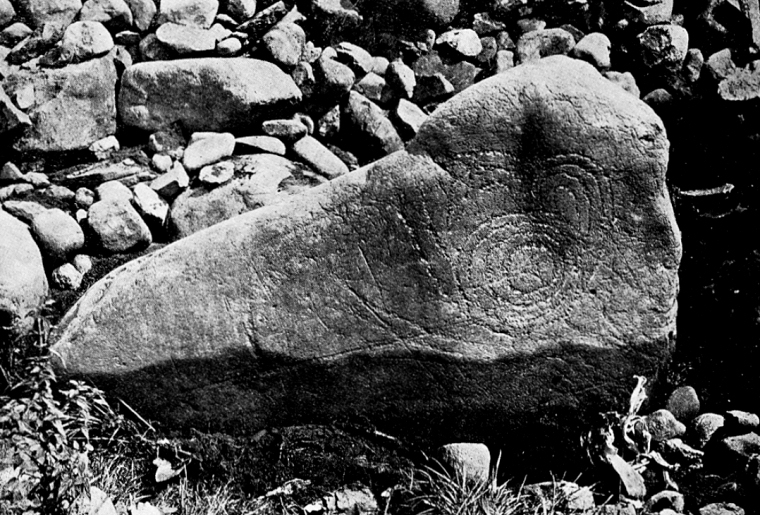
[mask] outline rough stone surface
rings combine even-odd
[[[125,185],[118,181],[108,181],[99,185],[96,189],[98,200],[108,200],[115,201],[122,200],[127,202],[131,202],[133,198],[132,191]]]
[[[650,0],[643,2],[639,2],[628,0],[622,1],[623,13],[627,19],[636,23],[647,25],[665,24],[670,22],[673,14],[674,0]]]
[[[386,72],[385,76],[387,84],[396,91],[399,96],[404,99],[411,99],[414,93],[414,89],[416,85],[416,79],[414,71],[401,60],[399,59],[390,63]]]
[[[604,73],[604,77],[624,90],[637,98],[640,98],[640,91],[636,82],[635,78],[631,72],[626,72],[608,71]]]
[[[11,98],[5,92],[0,86],[0,134],[4,134],[31,126],[33,122],[28,115],[16,107]]]
[[[183,165],[179,162],[175,162],[169,171],[159,176],[150,183],[150,187],[153,189],[166,200],[173,200],[178,194],[189,186],[190,179]]]
[[[200,181],[208,186],[213,187],[223,184],[231,179],[234,175],[234,165],[228,161],[223,161],[210,165],[204,166],[200,171],[198,178]]]
[[[700,413],[701,405],[699,398],[694,388],[689,386],[683,386],[674,390],[671,394],[666,405],[666,409],[672,413],[678,420],[685,423],[690,421]]]
[[[125,0],[129,7],[132,13],[135,28],[142,32],[147,31],[157,12],[156,3],[152,0]]]
[[[71,374],[88,376],[114,394],[125,396],[139,413],[179,426],[212,427],[242,433],[299,421],[331,420],[350,413],[371,419],[379,429],[394,434],[415,434],[440,444],[484,434],[504,435],[517,420],[562,420],[561,432],[580,406],[614,410],[629,397],[630,376],[653,374],[672,350],[681,244],[665,182],[669,146],[661,121],[648,106],[609,83],[589,64],[564,57],[550,57],[481,82],[437,108],[408,148],[286,201],[235,217],[124,265],[95,284],[63,319],[53,340],[60,364]]]
[[[757,430],[760,425],[760,417],[755,414],[738,410],[732,410],[725,413],[725,428],[728,434],[743,434]]]
[[[285,141],[295,141],[306,135],[308,131],[307,126],[299,120],[295,119],[273,119],[263,122],[261,128],[265,135],[281,139]]]
[[[575,46],[571,52],[572,56],[589,62],[599,69],[608,69],[611,65],[610,55],[611,49],[611,40],[603,33],[596,32],[584,36]]]
[[[298,64],[304,49],[306,38],[305,32],[300,26],[293,23],[279,23],[264,35],[261,40],[264,47],[271,58],[275,62],[286,68],[291,68]]]
[[[53,271],[52,278],[54,285],[60,289],[71,290],[77,290],[81,286],[83,275],[72,263],[65,263]]]
[[[36,216],[44,212],[49,209],[36,202],[19,200],[10,200],[3,202],[2,207],[3,209],[18,219],[30,224]]]
[[[690,439],[694,446],[699,449],[703,448],[711,439],[715,435],[717,431],[725,425],[725,418],[721,415],[713,413],[704,413],[695,418],[691,425]]]
[[[145,183],[141,183],[136,185],[133,191],[134,198],[133,203],[138,212],[143,218],[151,229],[155,227],[164,227],[167,221],[169,212],[169,206],[167,202],[159,196],[157,192]]]
[[[394,120],[401,136],[406,138],[410,138],[416,135],[423,123],[427,120],[428,116],[424,111],[415,104],[401,98],[394,112]]]
[[[333,179],[349,172],[347,165],[342,160],[315,138],[310,136],[306,136],[293,144],[292,149],[293,155],[303,162],[311,166],[316,172],[329,179]]]
[[[686,428],[684,424],[675,418],[671,412],[665,409],[661,409],[652,413],[645,417],[646,426],[654,441],[659,442],[663,442],[670,439],[680,437],[686,432]]]
[[[71,62],[80,62],[107,54],[114,46],[113,40],[108,30],[103,24],[97,21],[78,21],[68,26],[65,31],[61,43],[61,50],[65,55],[70,56]]]
[[[90,228],[93,232],[102,248],[108,252],[121,253],[146,247],[152,242],[152,235],[147,225],[136,211],[128,202],[117,200],[96,201],[89,209],[87,219]]]
[[[547,29],[531,31],[521,36],[517,43],[516,55],[520,63],[524,63],[540,59],[548,56],[555,55],[567,54],[572,50],[575,45],[575,40],[571,34],[563,29],[555,28],[553,29]]]
[[[161,25],[156,31],[156,39],[179,55],[194,54],[213,51],[216,47],[216,39],[213,33],[207,29],[190,25],[183,25],[169,22]]]
[[[119,95],[119,110],[125,124],[146,130],[158,130],[179,121],[189,131],[223,131],[241,129],[249,127],[261,118],[300,100],[301,94],[292,79],[272,63],[242,57],[238,58],[212,58],[184,59],[167,62],[151,62],[134,65],[125,71]]]
[[[48,294],[48,284],[39,249],[26,225],[4,210],[0,209],[0,232],[3,236],[0,240],[0,316],[2,325],[10,325],[16,321],[24,319],[43,304]]]
[[[75,219],[60,209],[47,209],[34,218],[31,225],[32,232],[39,243],[44,254],[54,260],[63,260],[83,247],[85,239],[83,231]]]
[[[115,92],[117,76],[113,60],[107,55],[101,58],[94,59],[60,69],[42,69],[38,71],[21,70],[11,74],[5,79],[3,86],[9,95],[31,85],[34,91],[34,104],[27,112],[33,125],[13,144],[17,150],[48,152],[87,149],[93,142],[116,133],[116,105]]]
[[[347,42],[342,42],[336,46],[337,59],[350,67],[358,78],[372,71],[374,63],[372,55],[365,49],[357,45]]]
[[[157,20],[159,24],[170,22],[186,25],[192,25],[207,29],[211,26],[219,8],[219,4],[218,0],[161,0]]]
[[[4,28],[12,21],[16,14],[13,4],[11,4],[10,0],[0,0],[0,28]]]
[[[456,29],[444,33],[436,40],[436,44],[448,46],[452,50],[460,54],[465,57],[476,57],[483,49],[480,38],[474,30],[470,29]]]
[[[39,28],[47,23],[51,23],[63,28],[73,21],[75,17],[82,7],[82,0],[19,0],[17,4],[20,12],[24,14],[26,18],[33,28]]]
[[[638,36],[638,41],[641,53],[640,57],[644,66],[650,69],[654,68],[679,69],[683,62],[688,49],[689,36],[687,31],[682,27],[675,25],[655,25],[650,27]]]
[[[127,30],[131,28],[134,20],[132,12],[129,6],[125,0],[87,0],[83,5],[78,17],[80,21],[92,21],[99,22],[114,32],[118,32],[122,30]]]
[[[452,468],[457,474],[471,480],[480,481],[485,481],[489,479],[491,458],[490,451],[486,445],[477,443],[455,443],[444,445],[440,450],[441,458],[442,462]]]
[[[720,503],[715,503],[709,504],[699,509],[699,515],[744,515],[745,513],[744,509],[733,503],[722,502]]]

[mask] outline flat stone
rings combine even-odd
[[[47,211],[47,208],[36,202],[32,201],[8,200],[2,203],[3,209],[18,219],[28,224],[31,224],[34,218],[38,215]]]
[[[83,231],[75,219],[60,209],[54,208],[40,213],[32,219],[31,230],[37,240],[44,255],[55,261],[65,260],[83,247],[85,240]]]
[[[760,418],[756,414],[738,410],[726,411],[725,420],[725,429],[728,434],[735,435],[745,434],[757,430],[760,426]]]
[[[418,78],[413,99],[416,104],[424,105],[430,102],[445,100],[452,96],[455,92],[455,88],[446,78],[442,73],[434,73],[436,74],[423,76]]]
[[[4,164],[0,170],[0,181],[9,182],[21,182],[25,180],[25,176],[15,164],[9,161]]]
[[[147,247],[152,243],[152,235],[146,224],[130,203],[118,200],[96,201],[88,210],[87,221],[99,245],[106,251],[114,253],[124,253]]]
[[[239,154],[257,153],[262,152],[284,156],[286,151],[286,146],[280,139],[270,136],[247,136],[236,138],[235,152]]]
[[[518,425],[562,418],[561,426],[539,431],[542,443],[549,435],[570,439],[566,424],[579,422],[584,406],[603,411],[617,409],[632,375],[655,375],[672,353],[681,245],[665,181],[670,148],[662,121],[647,105],[608,82],[589,63],[554,55],[480,82],[437,108],[405,152],[401,151],[280,203],[237,216],[128,263],[89,288],[72,312],[64,316],[51,339],[60,372],[88,377],[129,402],[142,415],[177,428],[201,427],[250,435],[266,427],[360,415],[388,434],[422,436],[429,442],[454,441],[454,434],[467,434],[475,441],[491,438],[501,448],[510,449],[505,437]],[[517,455],[541,453],[535,446],[520,445]]]
[[[160,0],[160,8],[157,15],[157,21],[158,25],[170,22],[186,25],[191,25],[203,28],[209,28],[212,24],[217,13],[219,6],[218,0]]]
[[[230,156],[234,153],[235,143],[235,137],[230,133],[196,132],[191,137],[183,156],[183,164],[186,170],[190,172],[198,170],[207,165],[213,164],[220,160]]]
[[[731,48],[726,48],[710,55],[705,64],[707,71],[713,80],[718,81],[725,79],[734,73],[737,67],[733,60]]]
[[[292,151],[297,158],[310,166],[318,173],[329,179],[333,179],[349,172],[345,163],[326,147],[316,139],[310,136],[306,136],[293,144]]]
[[[63,178],[63,182],[67,185],[73,187],[80,187],[94,188],[105,181],[117,180],[124,182],[134,178],[145,178],[150,170],[146,167],[137,163],[131,159],[126,159],[119,162],[98,162],[68,174]]]
[[[257,0],[227,0],[224,4],[227,12],[229,15],[238,20],[245,21],[252,17],[256,14],[257,6]]]
[[[228,131],[241,130],[251,127],[263,118],[288,108],[301,100],[301,94],[294,82],[274,64],[249,58],[239,57],[235,58],[208,58],[184,59],[167,62],[150,62],[137,64],[126,70],[123,76],[119,96],[119,111],[125,125],[153,131],[158,130],[179,121],[188,131]]]
[[[495,59],[495,73],[498,74],[503,73],[509,70],[515,66],[514,57],[514,52],[507,50],[498,50]]]
[[[291,119],[274,119],[263,122],[261,128],[265,135],[283,140],[289,142],[295,141],[308,134],[308,129],[306,125],[299,120]]]
[[[66,187],[55,184],[52,184],[46,188],[42,192],[47,198],[62,202],[69,202],[75,199],[75,192],[70,189]]]
[[[644,508],[647,513],[662,513],[662,510],[667,509],[674,511],[676,513],[684,513],[685,503],[684,496],[682,493],[670,490],[664,490],[653,495],[646,501]]]
[[[165,199],[171,201],[184,190],[189,186],[189,177],[183,165],[179,162],[175,162],[170,170],[155,179],[150,183],[150,187]]]
[[[41,308],[48,294],[48,284],[40,251],[27,226],[22,222],[4,210],[0,210],[0,232],[3,236],[0,240],[0,315],[5,325],[11,325],[18,322],[23,326],[29,326],[29,320],[36,310]]]
[[[213,33],[208,30],[200,27],[167,22],[161,25],[156,31],[157,40],[181,56],[209,52],[216,48],[216,39]]]
[[[46,173],[40,172],[29,172],[23,175],[24,181],[30,184],[36,188],[45,188],[50,185],[50,181]]]
[[[0,33],[0,45],[4,45],[11,48],[32,34],[32,29],[22,22],[16,22],[4,28]]]
[[[11,99],[0,86],[0,134],[6,134],[23,129],[32,125],[32,120],[28,115],[16,107],[14,103]]]
[[[482,52],[482,46],[479,35],[473,29],[457,29],[445,32],[438,37],[436,41],[436,45],[443,45],[460,54],[465,57],[475,57]]]
[[[199,180],[203,183],[209,186],[214,187],[225,183],[232,179],[234,175],[234,166],[232,162],[228,161],[222,161],[217,163],[203,167],[199,174]]]
[[[756,71],[752,71],[748,69],[739,69],[737,68],[721,81],[718,87],[718,94],[724,100],[732,102],[737,102],[750,101],[760,97],[760,70]]]
[[[168,219],[169,211],[169,205],[155,190],[145,183],[140,183],[135,186],[133,190],[133,203],[137,211],[142,217],[150,228],[161,228],[165,226]]]

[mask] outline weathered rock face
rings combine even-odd
[[[602,77],[587,63],[556,56],[514,69],[477,84],[437,109],[408,148],[286,201],[243,214],[118,268],[94,286],[62,321],[56,348],[70,374],[89,376],[148,415],[179,425],[213,427],[239,432],[298,421],[322,421],[353,414],[369,417],[378,427],[406,434],[427,435],[430,440],[505,434],[511,427],[564,414],[563,427],[583,409],[614,408],[629,394],[631,375],[652,373],[672,349],[681,245],[664,181],[669,147],[661,122],[649,107]]]
[[[10,97],[20,90],[31,87],[33,91],[33,102],[27,111],[33,125],[13,145],[20,151],[37,151],[44,152],[86,149],[94,142],[116,132],[116,70],[111,57],[107,56],[59,69],[41,69],[35,72],[22,70],[9,75],[2,84]]]
[[[125,124],[145,130],[159,130],[179,121],[188,131],[217,131],[221,132],[249,127],[263,116],[274,113],[301,99],[301,94],[293,80],[275,65],[264,61],[246,58],[199,58],[177,60],[166,62],[146,62],[132,66],[124,72],[119,97],[119,111]]]
[[[43,266],[42,258],[39,249],[26,225],[5,211],[0,209],[0,264],[0,326],[12,324],[17,319],[26,317],[31,311],[42,306],[48,292],[48,284]]]

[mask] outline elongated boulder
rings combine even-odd
[[[259,60],[241,57],[237,58],[204,58],[167,61],[144,62],[130,67],[124,72],[119,97],[119,111],[125,124],[142,129],[156,131],[178,121],[187,131],[210,131],[225,132],[249,128],[263,117],[285,110],[301,99],[300,91],[291,78],[274,64]]]
[[[648,106],[609,82],[587,63],[557,55],[513,69],[475,85],[437,109],[407,148],[288,200],[247,213],[197,233],[117,269],[93,286],[62,321],[55,349],[69,373],[87,377],[123,397],[144,414],[178,426],[212,427],[238,432],[303,421],[327,421],[354,415],[368,418],[382,430],[443,442],[458,438],[498,438],[527,423],[558,424],[565,435],[580,412],[620,408],[630,391],[633,374],[652,374],[672,350],[681,245],[665,183],[669,144],[661,121]],[[557,440],[541,442],[556,449]]]

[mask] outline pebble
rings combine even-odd
[[[339,134],[341,126],[341,115],[340,106],[336,105],[318,119],[316,125],[317,134],[324,140],[330,140],[334,138]]]
[[[83,254],[78,254],[73,257],[72,263],[76,268],[82,275],[86,275],[93,267],[92,260],[89,255]]]
[[[94,203],[95,199],[95,193],[90,189],[85,187],[81,187],[76,190],[75,195],[75,204],[78,208],[87,209]]]
[[[683,66],[683,75],[686,80],[691,83],[696,83],[701,76],[701,72],[705,63],[704,57],[700,49],[692,48],[687,51]]]
[[[316,87],[316,79],[312,65],[307,62],[299,62],[291,72],[291,77],[302,93],[304,98],[306,99],[310,98],[315,91]]]
[[[546,21],[541,19],[535,18],[524,18],[517,21],[516,26],[518,37],[530,32],[537,31],[546,29],[547,23]]]
[[[187,171],[191,172],[199,169],[207,165],[212,164],[232,155],[234,151],[235,143],[235,137],[230,133],[202,132],[196,132],[191,137],[182,159],[182,163]]]
[[[165,154],[160,154],[158,153],[153,155],[151,159],[151,163],[154,169],[159,172],[162,173],[168,172],[171,168],[173,164],[173,159],[169,156]]]
[[[671,394],[666,404],[666,408],[679,420],[686,423],[698,415],[701,409],[701,405],[696,391],[693,387],[687,386],[683,386],[674,390]],[[669,95],[666,90],[661,90]],[[663,93],[658,96],[662,97]]]
[[[270,136],[262,136],[250,136],[240,137],[236,139],[236,144],[235,149],[237,154],[245,154],[263,152],[284,156],[286,152],[286,145],[278,138]]]
[[[55,260],[64,260],[84,246],[85,240],[83,231],[77,221],[61,209],[53,208],[40,213],[32,219],[31,229],[45,255]]]
[[[214,187],[225,183],[233,178],[235,170],[233,163],[229,161],[223,161],[202,168],[199,174],[199,180],[205,184]]]
[[[299,120],[291,119],[271,119],[262,123],[261,130],[265,135],[281,139],[286,142],[293,142],[305,136],[308,132],[307,126]]]
[[[65,263],[53,271],[52,278],[54,285],[60,289],[69,290],[76,290],[80,288],[83,279],[83,275],[72,263]]]
[[[387,58],[380,56],[374,56],[373,59],[371,72],[375,73],[381,76],[385,76],[387,70],[389,66],[390,62]]]
[[[610,57],[611,47],[611,40],[603,33],[596,32],[588,34],[584,37],[576,44],[571,53],[572,56],[590,63],[598,69],[608,69],[611,65]]]
[[[133,203],[137,211],[151,228],[160,228],[165,226],[169,213],[169,204],[153,189],[145,183],[140,183],[135,186],[133,191],[134,199]]]
[[[170,201],[174,199],[178,194],[189,186],[189,177],[185,169],[181,163],[175,162],[170,170],[156,178],[150,183],[150,187],[165,199]]]

